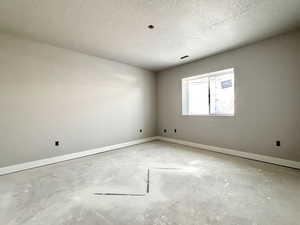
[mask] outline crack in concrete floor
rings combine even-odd
[[[98,195],[115,196],[147,196],[145,195],[150,193],[150,167],[149,169],[148,167],[147,172],[146,189],[146,193],[142,194],[132,193],[94,193],[94,195]],[[152,168],[151,169],[166,170],[181,170],[181,168],[169,168],[157,167],[155,168],[156,167]]]

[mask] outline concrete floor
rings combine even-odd
[[[0,177],[0,225],[7,225],[110,225],[114,224],[127,225],[264,225],[300,225],[300,171],[293,169],[258,162],[173,144],[166,143],[157,141],[61,163],[25,171]],[[94,195],[96,193],[142,194],[139,196]],[[147,173],[149,167],[149,193],[147,193]]]

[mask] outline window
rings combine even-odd
[[[220,71],[203,75],[190,77],[182,79],[182,115],[211,115],[213,116],[218,115],[230,116],[234,115],[234,69],[228,69],[226,70]]]

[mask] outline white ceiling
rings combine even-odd
[[[156,71],[204,57],[288,31],[300,25],[300,0],[0,0],[0,31],[12,33],[43,42],[118,61]],[[178,59],[185,54],[191,56],[183,60]],[[156,28],[151,30],[146,27],[152,23]]]

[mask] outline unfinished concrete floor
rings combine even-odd
[[[161,142],[151,142],[144,144],[39,168],[29,170],[0,177],[0,225],[7,225],[101,225],[143,225],[283,225],[300,225],[300,171],[292,169],[191,148],[179,145]],[[137,196],[95,195],[95,193],[139,194]],[[147,173],[149,167],[149,193],[147,193]]]

